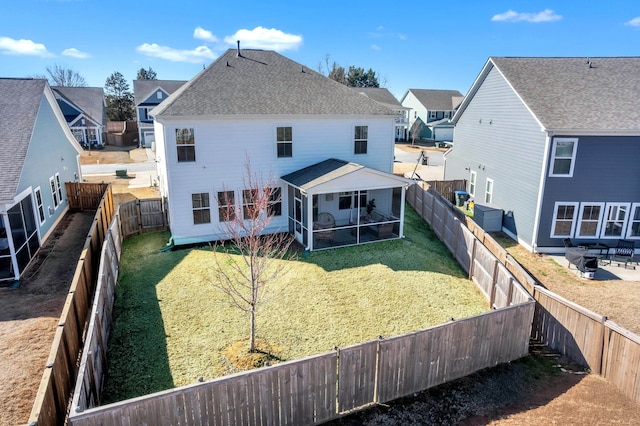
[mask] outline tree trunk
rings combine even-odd
[[[251,310],[250,311],[250,345],[249,352],[253,354],[256,350],[255,345],[255,306],[252,306]]]

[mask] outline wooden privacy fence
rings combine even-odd
[[[95,278],[100,258],[100,252],[105,233],[113,214],[113,200],[110,186],[106,186],[101,198],[93,207],[85,203],[84,208],[98,208],[93,222],[86,238],[58,324],[50,352],[29,419],[29,424],[48,425],[55,425],[63,423],[66,415],[69,399],[72,393],[78,367],[77,361],[84,342],[84,334],[87,317],[90,311],[95,285]],[[65,183],[69,195],[69,186],[74,184]]]
[[[166,229],[168,224],[164,201],[161,197],[152,199],[138,199],[120,204],[119,215],[119,220],[123,239],[130,236],[149,231]]]
[[[89,183],[67,182],[65,184],[67,197],[69,204],[70,210],[84,210],[88,209],[93,210],[97,209],[109,184],[103,183]]]
[[[387,402],[465,376],[481,369],[522,357],[528,353],[529,328],[535,302],[529,301],[523,304],[493,311],[401,336],[362,343],[336,351],[169,390],[100,407],[84,409],[76,404],[88,401],[86,393],[82,401],[76,397],[82,380],[79,377],[69,421],[70,425],[120,424],[189,425],[235,425],[239,424],[262,425],[302,425],[322,423],[374,404]]]
[[[489,275],[497,276],[502,283],[495,286],[490,300],[498,301],[508,296],[510,283],[504,282],[506,276],[504,271],[508,271],[515,281],[519,282],[537,302],[531,333],[532,338],[586,366],[609,381],[635,402],[640,402],[640,337],[609,320],[544,288],[500,245],[471,219],[463,215],[448,201],[434,191],[426,191],[416,185],[411,185],[407,195],[407,200],[449,248],[464,268],[465,264],[471,265],[470,277],[483,289]],[[470,233],[474,235],[474,244],[484,246],[497,261],[492,271],[485,258],[484,251],[471,250]],[[467,264],[467,257],[472,260]],[[457,226],[463,223],[467,226]]]

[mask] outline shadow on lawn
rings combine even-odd
[[[163,247],[168,239],[168,233],[161,232],[154,235],[150,234],[140,239],[133,238],[125,241],[121,263],[126,272],[119,275],[119,283],[116,289],[116,299],[114,307],[113,328],[108,347],[108,371],[105,383],[102,403],[115,402],[175,387],[171,372],[167,350],[167,337],[156,287],[169,272],[187,253],[186,251],[171,253],[160,253],[159,248]]]

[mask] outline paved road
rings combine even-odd
[[[152,160],[138,163],[116,164],[104,164],[86,165],[82,165],[81,168],[83,175],[96,174],[114,174],[116,170],[120,170],[125,169],[129,172],[156,172],[156,162]]]
[[[395,161],[416,164],[418,160],[420,155],[420,151],[416,149],[416,152],[408,152],[398,148],[394,148],[394,153]],[[443,152],[437,151],[427,151],[428,163],[431,166],[444,166],[444,161]]]

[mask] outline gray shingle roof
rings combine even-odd
[[[601,130],[640,130],[640,57],[594,57],[590,58],[522,57],[491,57],[490,60],[505,78],[546,129]]]
[[[74,104],[93,120],[105,126],[106,126],[106,113],[105,106],[104,91],[102,87],[69,87],[53,86],[52,89]]]
[[[281,177],[285,181],[297,187],[307,190],[313,187],[364,168],[364,166],[354,163],[350,163],[345,161],[331,158],[296,171]]]
[[[40,105],[43,96],[46,80],[42,79],[16,79],[0,78],[0,200],[11,200],[15,196]]]
[[[409,89],[423,106],[429,110],[440,111],[446,111],[453,110],[458,107],[464,96],[457,90],[420,89]]]
[[[373,100],[391,108],[404,108],[398,100],[390,93],[388,89],[384,88],[360,88],[354,87],[352,89],[362,94]]]
[[[230,49],[151,112],[155,117],[180,116],[251,115],[314,114],[325,115],[334,114],[381,115],[394,115],[393,111],[359,94],[350,88],[334,81],[273,51],[253,50],[242,50],[242,57],[237,57],[235,49]]]
[[[161,88],[170,95],[184,85],[188,81],[184,80],[134,80],[133,82],[134,98],[135,104],[138,105],[142,104],[152,93],[155,89],[159,87]]]

